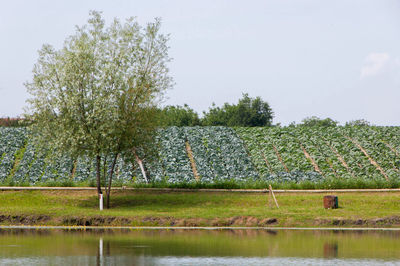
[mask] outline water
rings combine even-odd
[[[95,229],[86,230],[80,229],[73,230],[65,229],[0,229],[0,265],[296,265],[300,264],[307,265],[400,265],[400,231],[372,231],[270,230],[253,229],[249,230],[186,230],[182,229],[166,230],[139,230],[135,229],[117,230]]]

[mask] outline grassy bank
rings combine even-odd
[[[0,224],[5,225],[17,224],[44,225],[131,225],[150,226],[154,225],[169,226],[291,226],[298,227],[319,226],[326,227],[337,226],[360,227],[400,227],[399,206],[400,192],[374,193],[338,193],[340,209],[325,210],[322,205],[323,194],[280,194],[276,196],[281,208],[269,207],[267,203],[268,194],[221,193],[189,192],[183,193],[171,192],[167,193],[123,191],[114,192],[111,202],[112,208],[101,212],[97,210],[98,199],[95,191],[2,191],[0,195]]]

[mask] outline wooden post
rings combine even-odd
[[[278,203],[273,192],[272,187],[273,186],[269,185],[269,192],[271,196],[272,194],[272,198],[273,198],[275,203],[278,209],[279,207]]]
[[[272,197],[271,190],[269,187],[268,197],[268,201],[267,199],[268,203],[268,207],[271,208],[272,208]]]
[[[140,159],[136,153],[135,154],[135,158],[139,166],[143,176],[147,184],[148,182],[149,184],[143,164],[142,160]]]

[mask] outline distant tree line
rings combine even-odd
[[[22,118],[14,118],[7,117],[3,118],[0,118],[0,127],[22,127],[27,126],[27,121]]]
[[[241,107],[244,110],[241,117],[238,113],[229,109],[241,110],[235,105],[226,104],[221,108],[214,105],[210,108],[208,112],[203,112],[204,117],[200,119],[198,114],[186,104],[183,106],[167,106],[158,110],[159,120],[159,125],[164,126],[242,126],[246,127],[263,126],[272,126],[272,115],[270,119],[266,119],[267,115],[258,115],[257,112],[252,112],[245,108]],[[288,126],[324,127],[335,127],[339,125],[339,122],[329,118],[322,119],[315,116],[304,118],[299,124],[292,123]],[[28,126],[28,122],[22,118],[13,118],[8,117],[4,118],[0,118],[0,127],[23,127]],[[373,126],[370,122],[364,119],[359,119],[346,122],[345,126],[354,126],[358,127],[363,126]],[[280,126],[279,122],[276,126]],[[232,106],[236,106],[233,109]]]
[[[272,126],[272,122],[274,114],[271,108],[267,102],[263,101],[260,97],[252,98],[247,94],[243,94],[236,104],[225,103],[222,107],[218,107],[213,103],[209,110],[204,112],[202,117],[185,103],[183,106],[167,106],[159,109],[160,126],[223,126],[234,127],[238,126],[247,127],[259,127]],[[294,122],[288,126],[319,127],[334,127],[339,126],[339,122],[330,118],[320,118],[316,116],[312,116],[304,119],[298,125]],[[371,126],[371,123],[364,119],[359,119],[346,122],[344,126]],[[274,126],[281,126],[279,123]]]
[[[268,103],[264,101],[259,97],[252,98],[247,94],[243,94],[236,104],[225,103],[222,107],[218,107],[213,103],[208,111],[204,111],[202,117],[185,103],[182,107],[178,105],[174,106],[170,105],[157,109],[155,113],[158,115],[159,125],[164,127],[171,126],[203,126],[254,127],[259,127],[272,126],[272,122],[274,114]],[[298,125],[294,122],[288,126],[322,127],[336,127],[340,123],[330,118],[320,118],[316,116],[312,116],[304,119]],[[0,126],[15,127],[28,126],[27,121],[21,118],[0,118]],[[346,122],[344,126],[372,126],[370,122],[364,119],[359,119]],[[281,126],[279,123],[274,126]]]
[[[256,127],[271,126],[274,114],[268,103],[262,100],[260,97],[252,98],[247,94],[243,94],[237,104],[233,104],[225,103],[222,107],[218,107],[214,104],[210,107],[208,111],[203,112],[203,116],[200,118],[198,113],[193,110],[186,104],[183,106],[167,106],[159,110],[160,116],[160,124],[163,126],[226,126],[233,127],[237,126],[248,127]]]
[[[330,118],[321,119],[321,118],[315,116],[311,116],[306,118],[302,120],[300,124],[297,124],[293,123],[290,125],[295,126],[318,127],[335,127],[339,125],[339,122],[334,120]],[[356,120],[352,120],[345,123],[345,126],[351,126],[355,127],[366,126],[372,126],[372,124],[368,121],[364,119],[358,119]]]

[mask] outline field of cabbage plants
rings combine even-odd
[[[243,139],[255,165],[262,178],[278,181],[316,181],[328,178],[353,179],[383,179],[387,181],[400,178],[400,127],[379,127],[370,126],[366,127],[327,127],[323,128],[313,127],[280,127],[258,128],[236,128],[238,135]]]
[[[204,127],[169,127],[158,131],[156,143],[157,154],[151,158],[141,155],[147,173],[146,180],[136,162],[126,158],[119,158],[114,179],[120,183],[138,183],[155,182],[167,184],[187,183],[246,182],[267,182],[282,183],[287,182],[298,183],[302,181],[317,182],[329,179],[352,180],[358,179],[387,181],[400,179],[400,127],[332,127],[320,128],[291,126],[285,127],[250,128]],[[0,127],[0,184],[36,184],[54,182],[93,182],[95,178],[95,166],[93,158],[71,158],[62,154],[46,153],[40,152],[27,137],[27,130],[23,128],[14,128]]]
[[[148,176],[146,181],[143,176],[137,163],[126,158],[119,158],[117,163],[115,179],[120,183],[145,182],[188,183],[200,181],[205,183],[223,181],[243,181],[259,179],[259,175],[244,147],[243,142],[237,135],[233,129],[224,127],[171,127],[164,129],[160,129],[157,135],[157,155],[150,158],[142,157]],[[28,139],[26,129],[20,128],[4,128],[0,129],[0,152],[1,156],[0,165],[0,183],[17,183],[34,184],[38,183],[71,181],[75,182],[90,181],[95,179],[95,161],[91,158],[83,157],[74,159],[63,155],[50,153],[45,154],[37,150]],[[188,146],[192,153],[193,165],[188,154]],[[197,172],[197,178],[193,173]]]

